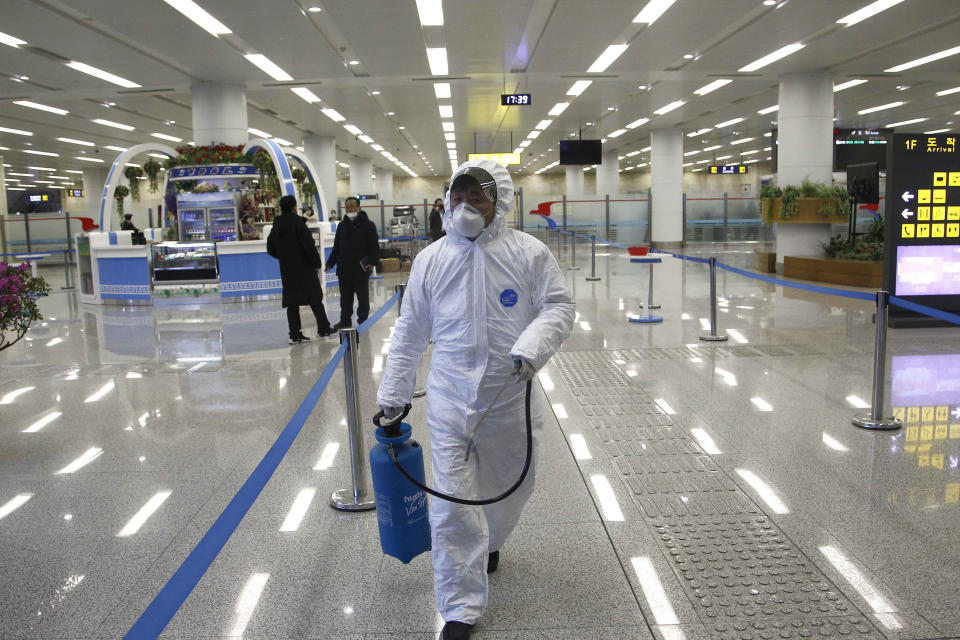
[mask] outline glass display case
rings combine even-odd
[[[209,193],[186,193],[178,195],[177,204],[179,215],[179,239],[183,242],[203,242],[238,241],[238,208],[239,192],[211,192]]]
[[[237,218],[236,209],[232,207],[219,207],[208,209],[209,218],[210,240],[215,242],[228,241],[238,241],[236,218]]]
[[[154,283],[170,282],[189,283],[196,283],[218,281],[218,265],[215,245],[211,242],[193,242],[179,243],[165,242],[152,245],[151,256],[151,270]]]

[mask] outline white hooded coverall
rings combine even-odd
[[[417,368],[432,334],[434,343],[427,384],[427,420],[431,437],[433,486],[441,492],[467,499],[483,499],[500,495],[520,477],[526,454],[525,383],[513,382],[505,389],[476,434],[469,460],[464,459],[471,432],[513,370],[515,357],[521,357],[539,371],[570,333],[576,308],[558,264],[544,244],[531,236],[507,227],[505,218],[513,203],[513,183],[506,169],[493,161],[481,160],[463,163],[454,174],[450,183],[466,168],[474,165],[489,172],[497,184],[495,218],[474,241],[459,234],[451,221],[450,194],[446,196],[444,219],[445,237],[427,247],[414,260],[378,395],[379,406],[402,407],[411,402]],[[545,404],[542,393],[532,393],[531,413],[535,444],[530,470],[523,484],[507,499],[484,507],[462,505],[431,497],[429,502],[435,592],[442,619],[476,624],[487,605],[487,552],[498,551],[517,523],[534,486],[536,449]]]

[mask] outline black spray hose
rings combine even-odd
[[[403,476],[415,486],[433,496],[454,503],[473,506],[480,506],[492,504],[503,500],[515,492],[524,481],[528,473],[532,459],[533,447],[531,408],[532,381],[528,380],[526,384],[525,405],[525,412],[527,436],[527,443],[526,456],[522,472],[515,484],[500,495],[492,498],[473,500],[460,498],[442,493],[423,484],[409,474],[398,461],[393,445],[388,445],[389,455]],[[379,420],[382,415],[382,410],[374,418],[374,424],[380,427]],[[411,409],[408,404],[401,419]],[[398,419],[395,424],[400,424]]]

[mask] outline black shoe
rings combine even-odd
[[[309,341],[309,338],[305,336],[301,333],[298,337],[289,337],[289,343],[291,345],[304,343]]]
[[[469,640],[473,629],[473,625],[457,621],[452,621],[445,624],[441,633],[440,640]]]
[[[318,337],[324,338],[337,333],[336,329],[332,327],[327,327],[326,329],[322,329],[318,331]]]
[[[495,551],[488,554],[488,558],[487,573],[492,573],[496,571],[498,567],[499,561],[499,551]]]
[[[337,322],[333,327],[334,331],[338,331],[341,329],[345,328],[349,328],[352,326],[350,322]]]

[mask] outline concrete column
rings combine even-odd
[[[569,165],[565,167],[566,173],[565,188],[565,192],[568,200],[582,199],[584,194],[584,174],[582,166],[574,165]]]
[[[651,214],[652,234],[651,241],[654,246],[660,248],[678,248],[682,246],[683,232],[682,207],[683,157],[683,135],[679,129],[656,129],[651,132],[651,187],[652,201]]]
[[[249,138],[248,130],[247,107],[244,86],[212,83],[201,83],[191,87],[192,105],[192,117],[194,142],[199,146],[221,143],[232,145],[245,144]]]
[[[799,186],[805,179],[830,185],[832,180],[834,102],[833,97],[833,75],[827,71],[784,74],[780,79],[779,92],[777,182],[779,186]],[[777,261],[782,263],[784,255],[822,255],[820,244],[830,240],[830,224],[782,224],[777,226]]]
[[[92,218],[99,225],[101,199],[104,186],[107,178],[108,172],[108,168],[92,167],[83,169],[84,209],[82,213],[80,212],[73,213],[73,215],[80,215]],[[127,184],[124,180],[123,184]]]
[[[396,204],[394,198],[394,175],[392,171],[386,168],[377,167],[375,170],[375,188],[377,192],[386,205]]]
[[[367,158],[353,157],[350,162],[350,187],[351,195],[370,194],[375,192],[373,181],[373,168],[371,159]]]
[[[336,209],[337,194],[336,173],[336,159],[335,138],[331,136],[322,136],[314,134],[309,134],[304,137],[304,152],[318,174],[315,179],[322,190],[326,200],[322,203],[325,211],[319,212],[321,218],[327,220],[331,211]]]
[[[596,169],[596,197],[602,199],[605,194],[609,194],[613,199],[619,191],[619,163],[617,151],[604,151],[602,157],[602,162]]]

